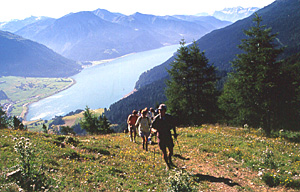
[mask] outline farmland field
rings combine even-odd
[[[6,94],[7,98],[0,100],[1,105],[8,111],[10,115],[15,116],[19,116],[24,118],[27,110],[27,105],[32,102],[35,102],[41,99],[49,96],[69,87],[75,83],[71,78],[38,78],[18,77],[8,76],[6,77],[0,77],[0,89]]]

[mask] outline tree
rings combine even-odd
[[[13,116],[13,123],[12,121],[13,125],[13,129],[18,130],[24,130],[24,126],[22,122],[15,116]]]
[[[110,130],[110,125],[111,125],[110,123],[104,114],[100,116],[99,119],[100,123],[101,133],[108,133],[112,132]]]
[[[66,135],[71,134],[75,134],[75,133],[72,127],[66,126],[61,126],[61,132],[60,130],[61,134]]]
[[[88,107],[87,106],[84,112],[84,118],[80,121],[80,125],[82,129],[85,129],[88,133],[93,134],[100,134],[109,133],[110,131],[109,127],[110,125],[110,124],[106,117],[103,115],[98,118],[95,114],[92,113]]]
[[[9,124],[9,121],[5,111],[3,110],[1,106],[0,107],[0,129],[3,128],[7,128]]]
[[[219,100],[220,104],[220,108],[222,108],[230,121],[240,125],[248,124],[249,126],[256,127],[261,127],[265,129],[267,133],[270,133],[271,129],[277,124],[276,119],[278,116],[278,95],[280,91],[280,76],[281,66],[280,62],[276,62],[276,59],[283,50],[283,48],[275,48],[278,46],[273,42],[278,34],[271,34],[271,29],[261,24],[262,18],[255,14],[254,21],[255,25],[248,30],[244,31],[248,38],[242,40],[242,44],[237,46],[245,52],[236,56],[238,57],[232,62],[233,72],[229,74],[229,79],[224,87],[224,91]]]
[[[47,134],[48,133],[48,129],[46,125],[44,123],[42,127],[43,132]]]
[[[168,72],[170,76],[170,80],[167,81],[167,86],[166,93],[167,99],[167,104],[172,114],[180,118],[184,124],[195,124],[210,123],[214,121],[214,114],[216,111],[217,92],[215,87],[216,79],[215,67],[209,64],[204,52],[201,52],[195,40],[192,45],[187,47],[183,39],[180,43],[181,47],[177,50],[177,54],[174,62],[170,64],[171,68]]]

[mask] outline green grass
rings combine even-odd
[[[4,100],[0,100],[1,104],[13,102],[13,109],[11,114],[16,116],[20,116],[23,110],[23,106],[28,103],[33,102],[51,95],[71,85],[73,81],[69,78],[27,78],[21,77],[7,76],[5,77],[0,77],[0,82],[2,82],[0,85],[0,90],[3,90],[8,97],[12,101]]]
[[[192,180],[190,184],[196,191],[217,191],[221,189],[229,191],[255,191],[259,190],[264,191],[270,190],[283,191],[296,191],[300,189],[299,183],[300,165],[299,145],[281,137],[267,138],[258,130],[245,131],[244,129],[205,125],[201,127],[194,127],[178,128],[179,137],[174,149],[175,156],[173,159],[174,163],[179,168],[172,171],[166,171],[161,155],[157,145],[150,145],[148,153],[142,150],[140,137],[137,144],[130,142],[128,136],[121,133],[105,135],[82,136],[78,137],[53,135],[24,131],[0,130],[0,191],[8,191],[16,188],[16,182],[12,179],[7,179],[6,174],[15,170],[18,163],[15,158],[20,158],[13,148],[15,144],[13,138],[28,137],[35,152],[32,161],[33,168],[37,177],[42,175],[45,187],[51,191],[165,191],[171,186],[166,182],[168,178],[174,178],[180,167],[186,167],[186,172]]]

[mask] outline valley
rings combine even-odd
[[[20,118],[25,119],[26,114],[28,111],[28,105],[31,103],[36,102],[41,99],[48,97],[70,87],[75,84],[74,80],[70,78],[29,78],[9,76],[7,77],[0,77],[0,89],[6,94],[7,98],[0,100],[0,101],[4,108],[8,113],[9,115],[14,116],[19,116]]]

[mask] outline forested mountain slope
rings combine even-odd
[[[278,0],[257,12],[263,19],[263,23],[272,28],[272,32],[279,34],[277,39],[279,46],[286,46],[284,53],[281,57],[281,59],[294,54],[300,52],[300,0]],[[218,70],[231,71],[231,62],[235,57],[235,55],[241,53],[237,46],[241,44],[241,40],[246,38],[243,31],[251,27],[253,23],[252,20],[253,16],[239,21],[231,25],[221,29],[215,30],[208,34],[197,40],[198,45],[202,51],[205,51],[206,57],[210,60],[210,64],[214,64]],[[161,65],[156,67],[141,75],[136,87],[136,89],[145,85],[143,82],[147,83],[151,83],[151,80],[155,81],[166,76],[167,74],[166,70],[169,66],[169,64],[175,58],[171,58]]]

